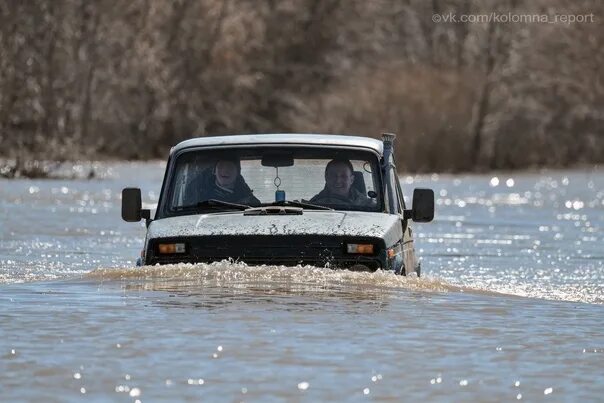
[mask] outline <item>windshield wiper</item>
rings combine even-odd
[[[251,206],[246,205],[242,204],[228,202],[215,199],[208,199],[210,200],[205,200],[192,205],[178,206],[174,207],[174,210],[178,211],[191,210],[195,210],[201,208],[208,207],[213,209],[226,207],[232,209],[241,210],[245,210],[250,208]]]
[[[277,201],[270,204],[272,206],[286,206],[299,207],[308,209],[323,210],[333,210],[332,208],[315,204],[310,203],[310,202],[294,200],[293,201],[287,200],[285,201]]]

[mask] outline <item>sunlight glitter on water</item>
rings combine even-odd
[[[604,299],[604,292],[601,279],[604,275],[604,255],[599,245],[604,242],[601,232],[604,222],[601,206],[602,192],[598,190],[604,186],[602,175],[571,173],[557,179],[552,176],[522,175],[513,178],[513,188],[506,192],[494,191],[501,180],[495,176],[485,185],[480,185],[479,177],[458,178],[466,187],[453,192],[456,188],[448,178],[431,184],[445,196],[437,197],[437,216],[434,225],[421,225],[420,240],[423,236],[434,248],[422,248],[425,265],[440,265],[439,274],[453,283],[519,295],[543,298],[602,303]],[[448,202],[454,194],[466,204]],[[415,177],[414,185],[422,184],[422,177]],[[455,228],[448,228],[447,223],[453,224]],[[450,256],[453,248],[457,256]],[[460,232],[463,236],[452,235]]]
[[[427,225],[420,225],[417,239],[424,258],[424,266],[433,270],[423,272],[431,276],[444,276],[450,285],[543,298],[602,303],[602,287],[589,281],[583,285],[574,282],[580,279],[599,278],[602,274],[602,255],[595,246],[603,240],[597,231],[602,225],[601,215],[560,213],[560,207],[582,212],[587,206],[581,199],[567,198],[578,191],[573,185],[581,188],[582,180],[569,178],[569,174],[556,181],[550,177],[519,177],[503,179],[510,192],[495,192],[489,189],[497,186],[500,181],[498,177],[492,177],[485,187],[481,187],[481,181],[471,178],[455,178],[451,180],[441,175],[433,175],[427,179],[435,186],[439,196],[436,201],[438,208],[436,223]],[[560,264],[569,260],[586,259],[587,266],[579,268],[572,277],[564,277],[566,271]],[[575,244],[581,249],[558,249],[569,237],[576,238]],[[423,178],[407,176],[402,185],[421,184]],[[553,207],[554,220],[545,214],[544,206]],[[549,265],[549,270],[558,275],[555,279],[544,275]],[[594,235],[580,237],[569,235],[577,231]],[[588,178],[593,193],[598,179]],[[604,195],[586,196],[598,202]],[[439,248],[426,248],[430,245],[442,245],[444,249]],[[446,228],[447,221],[454,225],[453,229]],[[542,238],[547,233],[552,233],[551,238]],[[508,260],[494,262],[495,257]],[[151,195],[156,195],[155,191],[146,191]],[[525,214],[527,219],[518,219]],[[539,209],[533,211],[531,205]],[[564,223],[572,225],[570,229]],[[458,187],[465,183],[465,188]]]
[[[0,352],[0,400],[41,400],[50,395],[70,400],[201,400],[222,395],[228,400],[265,401],[278,396],[284,400],[401,400],[401,379],[409,400],[558,400],[595,401],[604,393],[599,377],[603,370],[604,338],[600,329],[604,296],[604,235],[604,173],[600,171],[527,174],[404,176],[400,181],[408,198],[414,187],[433,187],[437,196],[437,215],[434,223],[414,225],[416,248],[422,259],[422,278],[399,277],[389,273],[356,273],[313,267],[252,266],[230,262],[133,268],[143,242],[144,225],[128,224],[119,220],[120,188],[140,184],[146,205],[156,205],[164,165],[114,165],[100,181],[13,181],[0,188],[0,208],[4,218],[0,234],[0,317],[7,318],[0,330],[6,348]],[[35,385],[23,384],[22,379],[35,379]]]

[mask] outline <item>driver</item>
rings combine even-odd
[[[206,171],[201,177],[201,183],[192,185],[201,187],[200,197],[200,201],[204,201],[214,199],[234,203],[249,205],[259,205],[260,201],[253,195],[252,191],[241,175],[241,167],[239,159],[235,158],[224,158],[217,161],[212,171]]]
[[[373,201],[356,189],[352,187],[354,180],[353,167],[350,161],[346,159],[333,159],[327,165],[325,169],[325,185],[324,189],[309,201],[315,204],[345,204],[355,206],[373,206]]]

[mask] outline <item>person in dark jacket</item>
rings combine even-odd
[[[353,167],[350,161],[346,159],[334,159],[329,162],[325,169],[325,186],[323,190],[312,198],[310,202],[316,204],[349,205],[354,206],[369,207],[374,206],[374,202],[352,186],[354,179]]]
[[[241,166],[239,159],[221,159],[216,162],[213,170],[205,170],[200,177],[196,178],[189,186],[198,191],[198,202],[214,199],[234,203],[249,205],[259,205],[260,201],[254,196],[252,191],[241,175]]]

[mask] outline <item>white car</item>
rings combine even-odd
[[[251,264],[312,265],[363,271],[388,270],[405,275],[413,273],[420,275],[420,267],[415,254],[409,221],[430,222],[434,214],[434,192],[429,189],[414,189],[412,210],[406,208],[393,158],[394,135],[384,133],[382,141],[366,137],[308,134],[256,134],[197,138],[183,141],[171,149],[155,217],[150,218],[150,211],[141,208],[141,193],[139,188],[125,188],[122,195],[122,218],[133,223],[146,218],[147,232],[141,263],[147,265],[186,262],[210,262],[231,259]]]

